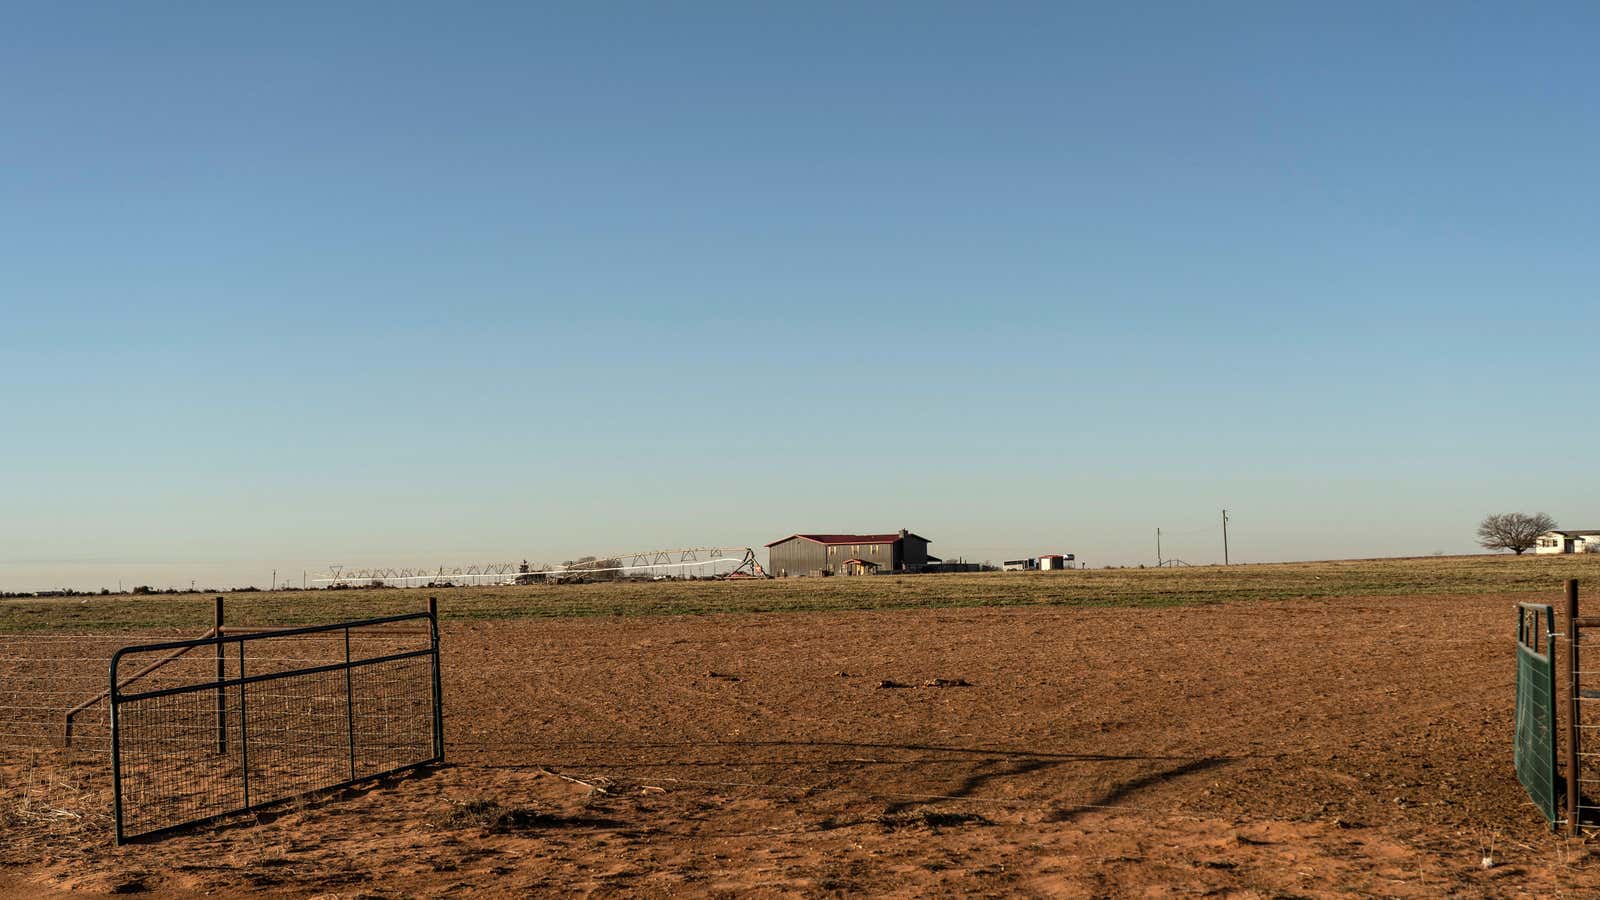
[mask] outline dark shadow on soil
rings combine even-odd
[[[1169,755],[1078,753],[1005,748],[952,746],[931,744],[796,740],[780,741],[580,742],[544,745],[538,749],[567,746],[613,750],[634,750],[678,748],[703,751],[714,748],[833,748],[857,751],[870,750],[916,751],[1030,759],[1093,762],[1144,761],[1191,761],[1199,758],[1191,755]],[[556,762],[565,766],[596,766],[661,767],[665,766],[728,765],[730,760],[701,760],[691,759],[621,764],[606,760],[565,758]],[[450,746],[455,753],[491,756],[501,753],[527,754],[529,745],[463,744]],[[464,763],[467,768],[535,768],[555,762],[495,765],[486,763]],[[1228,760],[1253,758],[1249,754],[1207,758]],[[806,759],[805,762],[827,762],[819,759]]]
[[[980,763],[977,771],[970,774],[956,787],[937,797],[897,800],[885,807],[885,815],[893,815],[928,804],[942,802],[952,798],[969,798],[982,786],[992,781],[1026,775],[1050,769],[1079,760],[1059,760],[1035,759],[1008,765],[995,765],[995,761]]]
[[[1084,804],[1068,806],[1052,817],[1052,821],[1069,822],[1081,815],[1099,808],[1119,805],[1125,799],[1145,789],[1172,781],[1185,776],[1209,770],[1230,762],[1230,757],[1207,757],[1171,768],[1148,773],[1132,780],[1120,784],[1104,794]]]
[[[438,828],[449,830],[480,828],[491,834],[512,834],[569,828],[616,829],[625,827],[627,823],[597,816],[579,815],[573,816],[544,811],[532,806],[507,806],[491,799],[478,799],[451,804],[446,812],[430,820],[430,824]]]
[[[352,785],[317,790],[269,801],[263,807],[241,812],[223,814],[216,818],[183,824],[152,833],[129,837],[124,842],[128,844],[146,844],[201,831],[224,832],[271,823],[288,814],[319,809],[332,803],[343,802],[363,797],[375,791],[402,784],[432,778],[445,768],[455,768],[451,763],[440,763],[364,780]]]
[[[678,767],[704,767],[787,768],[835,764],[856,768],[869,765],[910,767],[961,766],[971,770],[960,774],[946,773],[960,781],[948,789],[929,788],[925,796],[910,796],[890,790],[878,795],[890,802],[882,814],[892,817],[923,806],[962,799],[983,799],[975,796],[987,785],[1068,766],[1107,763],[1172,763],[1122,783],[1082,804],[1063,804],[1061,822],[1089,809],[1116,805],[1128,797],[1153,786],[1247,758],[1252,756],[1190,756],[1062,752],[930,744],[829,741],[724,741],[720,742],[642,742],[608,745],[608,749],[690,749],[704,751],[720,748],[764,749],[777,748],[829,748],[856,752],[889,751],[951,754],[945,757],[869,760],[854,757],[826,759],[800,757],[743,761],[726,757],[628,762],[592,759],[577,759],[535,764],[465,763],[464,768],[513,769],[580,767],[588,769],[657,770]],[[827,785],[805,788],[806,792],[831,790]],[[493,756],[496,751],[487,749],[480,754]]]

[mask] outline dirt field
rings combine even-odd
[[[344,897],[567,892],[590,894],[1027,894],[1072,896],[1595,895],[1600,879],[1588,844],[1553,837],[1511,773],[1512,605],[1521,593],[1410,597],[1363,596],[1143,609],[1018,607],[449,622],[444,635],[448,767],[155,843],[111,849],[105,818],[94,815],[102,777],[95,761],[66,768],[10,754],[2,787],[41,800],[0,849],[0,897],[60,891],[199,893],[256,891]]]

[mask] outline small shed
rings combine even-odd
[[[843,561],[841,570],[843,575],[875,575],[879,568],[879,564],[875,562],[858,558],[851,558]]]

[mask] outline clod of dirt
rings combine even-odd
[[[876,822],[887,831],[919,827],[935,831],[944,828],[970,824],[981,825],[992,824],[990,820],[976,813],[942,812],[925,810],[912,813],[885,813],[878,816]]]
[[[739,676],[727,673],[721,673],[714,671],[707,671],[706,677],[726,680],[734,682],[740,681]]]
[[[940,678],[935,678],[923,682],[923,687],[934,687],[938,688],[951,687],[972,687],[971,683],[963,678],[948,679]]]
[[[129,877],[119,881],[108,889],[110,894],[132,894],[148,892],[150,889],[144,880],[143,875]]]
[[[839,678],[852,677],[851,673],[841,670],[833,673],[834,677],[841,677]]]
[[[436,828],[451,829],[479,827],[496,834],[562,825],[564,821],[561,817],[526,807],[505,807],[496,801],[487,799],[475,799],[464,801],[452,801],[448,812],[430,821]]]
[[[880,689],[891,689],[908,688],[910,685],[898,682],[891,679],[886,679],[879,682],[877,686]]]

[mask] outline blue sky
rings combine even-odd
[[[918,530],[940,555],[982,559],[1063,550],[1096,565],[1153,561],[1155,527],[1174,533],[1166,549],[1195,563],[1220,559],[1217,511],[1231,509],[1234,558],[1248,561],[1470,551],[1475,521],[1491,510],[1546,510],[1568,525],[1600,528],[1600,489],[1584,461],[1600,435],[1593,409],[1600,201],[1594,7],[1442,4],[471,4],[34,4],[0,9],[0,588],[250,582],[336,563],[434,564],[718,542],[762,543],[797,530]]]

